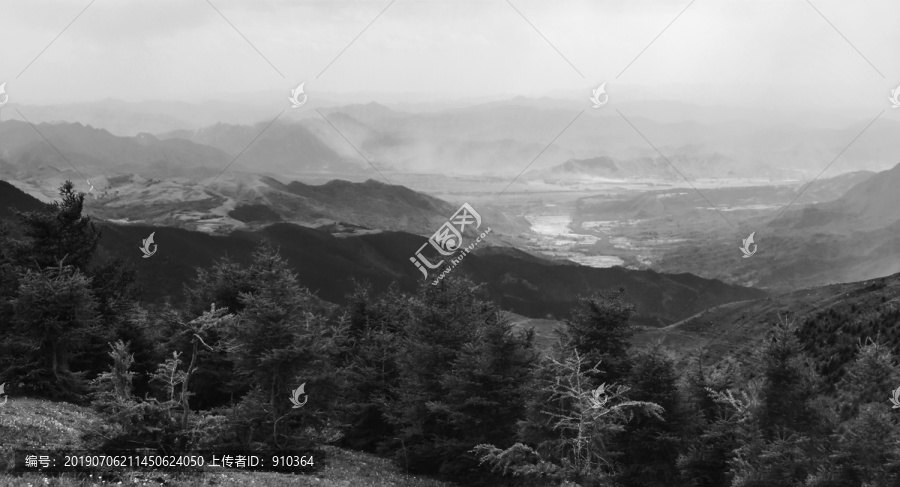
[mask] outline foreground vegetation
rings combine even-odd
[[[0,228],[0,377],[13,399],[0,412],[3,438],[14,438],[17,447],[150,448],[163,452],[203,449],[304,450],[321,452],[325,458],[306,476],[235,472],[181,478],[160,473],[133,473],[110,479],[28,476],[8,478],[26,484],[92,485],[104,481],[175,485],[437,485],[424,474],[468,485],[756,487],[884,487],[900,485],[900,426],[887,398],[900,379],[893,348],[862,336],[852,353],[826,357],[809,348],[819,325],[835,330],[843,316],[835,312],[799,322],[783,316],[769,325],[767,338],[736,355],[707,365],[656,345],[632,347],[634,306],[627,303],[624,289],[601,291],[581,299],[545,354],[535,346],[535,333],[518,331],[475,283],[456,276],[408,295],[393,288],[378,296],[361,284],[341,308],[325,303],[300,286],[277,249],[262,241],[248,264],[222,259],[184,286],[184,305],[149,306],[142,301],[133,270],[122,261],[94,255],[101,234],[81,211],[84,197],[67,184],[61,188],[61,201],[41,211],[18,214],[17,221]]]
[[[295,475],[265,472],[243,472],[237,469],[227,471],[178,475],[164,472],[121,472],[115,475],[103,474],[24,474],[0,473],[0,486],[61,486],[126,485],[157,486],[200,486],[204,485],[233,486],[255,485],[260,487],[289,486],[346,487],[362,485],[378,487],[401,486],[424,487],[449,487],[453,484],[405,473],[387,459],[370,454],[334,447],[324,447],[326,461],[315,473],[307,475]],[[91,408],[50,400],[20,397],[10,401],[0,409],[0,454],[6,462],[15,449],[79,449],[88,447],[84,440],[85,434],[93,430],[104,418]]]

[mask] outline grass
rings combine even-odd
[[[310,474],[288,474],[268,472],[246,472],[234,469],[211,472],[184,474],[156,472],[123,471],[110,474],[46,474],[34,473],[16,474],[0,470],[0,486],[31,487],[142,486],[188,487],[193,486],[248,486],[271,487],[281,486],[348,487],[452,487],[456,485],[424,477],[405,474],[388,460],[377,456],[325,445],[323,449],[328,459],[317,463],[317,471]],[[4,406],[0,406],[0,465],[10,465],[13,449],[83,449],[82,432],[104,420],[90,409],[64,403],[28,398],[13,398]]]

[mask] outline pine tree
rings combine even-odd
[[[12,301],[14,313],[10,335],[5,338],[4,350],[15,357],[15,363],[4,372],[4,379],[25,383],[25,388],[41,394],[78,400],[85,389],[81,373],[71,370],[70,362],[82,349],[97,326],[99,319],[96,302],[91,292],[91,280],[76,268],[61,265],[57,268],[51,268],[38,272],[29,270],[21,279],[17,295]]]
[[[900,385],[900,369],[895,362],[895,358],[890,348],[871,339],[867,339],[865,343],[859,345],[856,360],[848,367],[845,375],[837,384],[838,395],[842,408],[842,419],[848,419],[857,413],[861,405],[876,402],[884,402],[886,391],[891,391]]]
[[[155,352],[156,345],[148,336],[144,327],[134,326],[131,319],[135,308],[140,306],[141,291],[136,281],[136,269],[121,258],[113,258],[92,265],[86,273],[91,279],[91,291],[96,301],[99,318],[98,326],[85,345],[85,352],[81,358],[73,361],[72,366],[92,377],[106,369],[106,364],[97,358],[104,356],[109,342],[121,341],[129,342],[136,351],[136,358],[140,365],[135,369],[143,372],[160,359]]]
[[[452,426],[440,413],[429,410],[428,404],[441,399],[445,391],[442,382],[445,371],[450,367],[467,343],[471,342],[477,331],[478,323],[490,310],[490,305],[477,297],[476,288],[471,282],[458,279],[445,279],[436,286],[421,286],[418,294],[409,304],[410,319],[405,322],[404,345],[400,353],[398,364],[400,375],[398,384],[382,406],[382,413],[398,432],[398,436],[389,447],[398,452],[398,460],[409,464],[413,470],[436,473],[445,460],[440,449],[435,446],[436,439],[450,435]]]
[[[310,391],[315,388],[316,381],[323,383],[330,372],[327,362],[331,359],[328,347],[330,343],[323,334],[326,330],[324,319],[309,312],[313,299],[312,295],[297,283],[296,275],[289,270],[287,263],[270,244],[263,244],[254,252],[251,270],[253,292],[240,294],[240,301],[243,308],[227,331],[227,349],[229,358],[233,361],[237,380],[246,387],[257,390],[266,398],[266,410],[262,411],[271,430],[270,442],[276,445],[282,444],[282,435],[276,430],[279,418],[290,409],[290,391],[305,382],[311,400],[295,416],[312,420],[312,404],[324,402],[322,396]]]
[[[630,346],[629,340],[634,330],[630,320],[636,311],[635,306],[624,301],[625,288],[610,292],[601,292],[589,298],[581,298],[571,320],[567,321],[566,332],[571,340],[571,344],[589,364],[603,363],[603,367],[589,375],[594,384],[621,382],[629,372],[632,365],[628,353]]]
[[[12,254],[13,242],[9,225],[4,221],[0,220],[0,336],[4,336],[8,334],[8,329],[12,321],[13,311],[11,301],[14,297],[19,287],[19,272]],[[3,364],[3,358],[0,358],[0,364]]]
[[[358,285],[350,296],[345,307],[348,324],[342,352],[338,358],[343,378],[343,389],[340,405],[346,424],[342,440],[344,444],[353,448],[374,451],[383,439],[396,437],[395,429],[386,420],[382,412],[382,404],[392,396],[392,392],[399,382],[399,362],[403,337],[402,332],[409,318],[409,299],[392,286],[382,295],[375,297],[368,286]]]
[[[721,394],[734,387],[733,378],[736,374],[733,368],[727,367],[734,363],[726,360],[722,366],[715,369],[702,367],[698,356],[686,368],[682,392],[683,398],[681,415],[683,422],[684,442],[676,462],[679,473],[680,483],[687,487],[715,487],[728,484],[729,470],[728,461],[733,450],[739,445],[735,444],[733,432],[734,424],[729,421],[730,412],[727,407],[716,401],[714,394]]]
[[[845,485],[882,486],[886,487],[900,485],[900,426],[888,403],[883,401],[860,405],[858,414],[842,426],[837,434],[838,440],[837,451],[833,453],[829,459],[829,464],[834,467],[830,481],[844,481]]]
[[[183,412],[181,423],[182,430],[187,430],[190,411],[189,398],[193,395],[190,388],[192,378],[198,369],[201,350],[215,353],[215,351],[203,338],[209,339],[209,335],[226,327],[232,323],[234,315],[226,314],[226,309],[217,309],[213,303],[208,311],[204,312],[201,316],[183,325],[183,333],[191,342],[190,361],[185,371],[181,392],[181,405]]]
[[[522,417],[531,390],[529,386],[537,360],[537,352],[533,349],[534,332],[519,333],[514,331],[509,321],[498,309],[479,323],[473,340],[465,345],[441,379],[443,394],[427,406],[434,418],[443,418],[450,426],[449,431],[434,439],[445,457],[439,472],[457,479],[476,468],[477,458],[468,451],[477,444],[511,444],[517,430],[516,419]]]
[[[250,268],[241,265],[230,258],[226,257],[216,261],[209,270],[197,268],[196,275],[189,284],[184,284],[184,293],[186,300],[186,311],[191,316],[198,316],[209,309],[210,304],[215,303],[218,308],[223,308],[232,314],[240,312],[243,308],[240,297],[242,293],[249,293],[254,291],[254,280],[251,275]]]
[[[480,299],[478,287],[466,279],[450,278],[442,281],[437,286],[423,285],[408,306],[409,319],[404,320],[403,343],[398,362],[399,381],[382,403],[382,413],[397,432],[397,437],[386,445],[394,450],[397,462],[415,471],[461,475],[476,468],[475,458],[466,452],[483,440],[512,443],[515,422],[522,410],[530,382],[530,371],[534,360],[530,337],[516,335],[494,304]]]
[[[17,212],[26,240],[16,246],[17,260],[21,266],[43,268],[57,266],[60,262],[73,266],[82,272],[86,272],[100,239],[101,233],[88,216],[82,215],[85,195],[74,190],[74,184],[68,180],[61,185],[59,191],[62,201],[50,203],[45,211]]]
[[[817,470],[821,446],[827,441],[829,431],[814,400],[819,387],[819,379],[810,365],[797,338],[793,322],[781,320],[774,328],[767,341],[753,353],[759,378],[747,384],[753,401],[729,401],[742,418],[730,424],[739,441],[730,461],[734,487],[791,486],[803,481]]]
[[[582,485],[612,485],[617,471],[616,465],[619,455],[612,441],[638,413],[661,419],[662,409],[658,404],[627,400],[628,386],[602,384],[594,389],[588,375],[597,372],[599,364],[590,367],[576,349],[562,360],[548,357],[554,380],[547,386],[551,403],[566,404],[566,409],[552,409],[545,412],[552,420],[552,428],[560,434],[539,447],[518,443],[504,450],[490,444],[482,444],[475,447],[473,452],[478,456],[480,462],[489,464],[494,472],[535,479],[551,479],[557,481],[575,481]]]
[[[760,372],[765,380],[762,393],[763,407],[760,413],[761,428],[770,435],[780,427],[799,432],[809,432],[816,427],[816,415],[810,403],[818,391],[819,379],[809,362],[795,333],[797,327],[791,322],[783,320],[776,324],[768,341],[757,353]]]
[[[664,410],[664,416],[637,414],[617,440],[621,446],[623,467],[620,477],[622,484],[628,486],[671,486],[677,477],[676,461],[680,444],[681,424],[677,379],[673,360],[658,343],[634,354],[632,360],[633,365],[625,382],[631,389],[628,393],[628,399],[657,404]]]

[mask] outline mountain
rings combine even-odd
[[[182,286],[192,278],[195,266],[208,267],[217,259],[227,255],[240,262],[248,262],[253,249],[260,240],[266,239],[275,244],[297,273],[299,281],[327,302],[342,303],[353,288],[353,281],[369,282],[380,292],[395,281],[401,289],[413,292],[423,277],[409,259],[426,241],[424,237],[403,232],[385,232],[355,236],[339,235],[287,223],[277,223],[252,231],[238,231],[222,236],[176,228],[136,224],[124,225],[99,221],[103,233],[97,258],[121,257],[136,268],[138,279],[150,302],[182,300]],[[480,247],[454,269],[454,274],[467,275],[477,282],[485,283],[484,292],[502,307],[525,316],[542,318],[547,316],[566,317],[575,304],[578,294],[622,286],[629,290],[629,299],[638,306],[637,322],[649,326],[660,326],[696,313],[708,305],[762,297],[764,292],[700,278],[689,274],[665,275],[650,271],[637,271],[620,268],[601,269],[548,261],[514,249]],[[0,200],[37,204],[10,184],[0,187]],[[144,260],[138,250],[141,241],[154,231],[158,250],[153,257]]]
[[[681,220],[693,218],[698,214],[709,215],[711,202],[720,211],[728,212],[731,219],[740,218],[732,213],[740,209],[746,211],[771,207],[769,212],[792,201],[808,183],[783,184],[702,188],[699,192],[691,188],[672,189],[642,192],[625,198],[610,198],[605,195],[580,198],[576,204],[576,221],[667,218],[676,217]],[[876,173],[865,171],[857,171],[819,180],[804,191],[794,204],[799,206],[838,200],[858,184],[872,179]],[[628,164],[606,158],[598,158],[589,163],[592,168],[610,167],[615,170]],[[562,166],[577,167],[588,161],[571,161]]]
[[[556,166],[531,172],[527,175],[527,179],[539,179],[549,182],[560,180],[573,180],[586,181],[601,179],[647,179],[651,178],[676,180],[680,178],[670,165],[661,158],[642,157],[625,160],[618,159],[607,156],[601,156],[587,159],[572,159]]]
[[[33,105],[19,105],[19,110],[33,123],[79,122],[84,124],[102,128],[114,134],[122,136],[134,136],[140,133],[156,133],[193,126],[195,122],[186,120],[183,116],[191,118],[197,115],[196,106],[190,115],[176,103],[130,103],[117,100],[106,100],[101,102],[56,104],[43,106]],[[7,118],[17,119],[19,114],[14,114]]]
[[[739,241],[738,236],[731,234],[708,234],[696,239],[694,247],[670,251],[655,268],[663,272],[693,271],[703,275],[715,275],[725,269],[721,277],[730,282],[752,284],[757,287],[784,291],[835,283],[861,281],[891,275],[900,271],[900,216],[896,209],[900,203],[900,194],[895,189],[900,182],[900,164],[891,169],[871,175],[849,176],[841,182],[830,185],[832,190],[842,187],[856,178],[861,179],[836,198],[807,204],[807,194],[778,218],[773,220],[793,198],[783,200],[772,210],[740,223],[748,235],[753,230],[759,249],[754,265],[744,262],[727,267]],[[828,191],[826,182],[819,191]]]
[[[390,185],[373,180],[357,183],[340,180],[332,180],[321,185],[310,185],[294,181],[286,184],[272,177],[253,174],[228,172],[215,179],[209,178],[202,184],[187,178],[155,179],[125,174],[93,182],[99,189],[92,193],[86,204],[87,212],[97,218],[177,227],[222,233],[237,229],[255,229],[276,221],[284,221],[312,227],[335,224],[372,230],[395,230],[428,235],[436,231],[459,207],[460,203],[451,203],[399,185]],[[509,234],[518,234],[530,227],[523,217],[510,217],[491,206],[484,205],[476,210],[493,229]]]
[[[467,102],[426,112],[410,112],[376,103],[336,105],[330,100],[316,97],[301,110],[285,110],[287,95],[272,92],[243,99],[195,104],[161,101],[128,103],[112,100],[96,103],[22,107],[32,121],[78,120],[124,135],[155,133],[163,139],[176,137],[220,148],[235,158],[279,112],[284,113],[235,164],[271,172],[369,170],[358,150],[377,167],[409,172],[432,172],[513,176],[540,153],[533,169],[538,171],[574,160],[589,160],[606,156],[620,161],[661,159],[657,150],[689,178],[765,176],[775,178],[812,177],[865,128],[870,120],[828,117],[811,114],[785,117],[765,110],[746,110],[723,106],[700,106],[682,102],[658,100],[616,101],[615,110],[592,110],[586,96],[563,98],[515,98],[472,105]],[[864,138],[840,156],[843,167],[878,170],[900,151],[900,139],[894,137],[900,122],[885,117],[866,129]],[[670,178],[673,169],[667,165],[651,177]]]
[[[423,113],[410,113],[375,104],[342,106],[323,109],[325,116],[372,160],[388,161],[401,171],[422,171],[464,174],[484,174],[487,167],[491,174],[518,173],[526,162],[541,154],[531,173],[540,177],[540,171],[572,161],[588,161],[605,157],[623,162],[619,169],[626,178],[631,169],[626,163],[632,160],[653,160],[655,165],[637,173],[665,179],[677,174],[672,165],[689,179],[732,177],[768,177],[781,179],[813,176],[866,126],[867,120],[842,121],[839,129],[812,123],[797,126],[784,119],[774,125],[758,113],[735,112],[724,107],[701,107],[680,103],[624,103],[615,111],[585,110],[589,105],[586,98],[581,105],[568,100],[519,98]],[[864,169],[882,170],[885,158],[900,151],[900,142],[893,136],[900,123],[885,119],[867,129],[865,142],[842,154],[842,165]],[[562,169],[558,175],[549,174],[557,179],[567,174]],[[345,141],[336,139],[332,147]]]
[[[239,157],[235,164],[260,173],[269,172],[284,174],[316,172],[327,172],[336,173],[347,172],[356,173],[368,168],[361,165],[340,155],[324,143],[301,123],[276,121],[270,125],[268,122],[251,125],[234,125],[218,123],[212,126],[194,130],[181,130],[160,134],[162,140],[185,140],[217,148],[228,154],[233,159]]]
[[[865,281],[816,287],[755,300],[729,303],[714,307],[671,325],[655,329],[644,329],[634,338],[637,344],[649,344],[659,341],[668,346],[685,351],[685,358],[702,353],[704,364],[711,364],[729,355],[746,358],[751,348],[762,341],[773,324],[785,319],[794,321],[798,326],[798,335],[807,352],[814,360],[820,373],[832,384],[841,376],[845,367],[855,356],[859,343],[868,337],[877,340],[892,349],[900,348],[900,330],[896,325],[900,317],[900,273]]]
[[[778,228],[786,228],[801,229],[814,227],[821,231],[845,234],[854,231],[870,231],[892,225],[900,220],[900,213],[896,210],[900,201],[897,191],[900,186],[900,163],[889,170],[881,172],[855,185],[839,198],[830,202],[803,208],[786,215],[778,223]]]
[[[133,262],[150,301],[179,300],[181,286],[193,275],[193,266],[209,266],[217,258],[229,255],[239,261],[246,262],[256,243],[263,239],[273,242],[298,274],[299,281],[325,300],[341,304],[352,290],[354,281],[370,282],[376,291],[383,291],[394,281],[405,291],[413,292],[421,281],[421,273],[408,261],[426,240],[422,237],[402,232],[387,232],[350,237],[338,237],[325,232],[285,223],[277,223],[253,232],[239,231],[227,236],[214,236],[186,230],[138,225],[125,226],[106,223],[101,225],[105,236],[100,245],[104,255],[117,255]],[[648,271],[634,271],[621,268],[600,269],[554,263],[515,250],[486,248],[467,256],[454,272],[485,284],[485,292],[503,308],[530,317],[567,317],[579,293],[624,286],[629,290],[629,299],[639,307],[637,322],[649,326],[660,326],[695,313],[703,306],[764,296],[762,291],[711,281],[687,274],[670,276]],[[151,259],[142,259],[135,246],[151,232],[155,232],[155,240],[160,250]]]
[[[14,210],[25,211],[37,211],[45,209],[46,205],[39,200],[19,190],[7,181],[0,180],[0,219],[10,219],[14,218]]]
[[[73,180],[83,181],[82,174],[86,178],[101,177],[120,172],[139,172],[147,176],[166,177],[189,175],[204,175],[225,167],[230,160],[225,152],[211,147],[183,140],[161,140],[150,134],[143,133],[132,137],[116,136],[104,129],[99,129],[77,123],[42,123],[32,127],[27,123],[14,120],[0,121],[0,155],[8,164],[1,166],[4,178],[24,180],[42,178],[49,173],[63,172],[76,175]]]

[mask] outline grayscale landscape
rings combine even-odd
[[[42,0],[5,6],[0,69],[0,274],[0,411],[0,478],[9,485],[395,485],[853,487],[900,486],[900,229],[900,36],[897,3],[645,0],[619,3],[518,1],[176,2]],[[304,458],[302,466],[48,469],[24,460],[39,450],[101,456],[230,452],[244,456]]]

